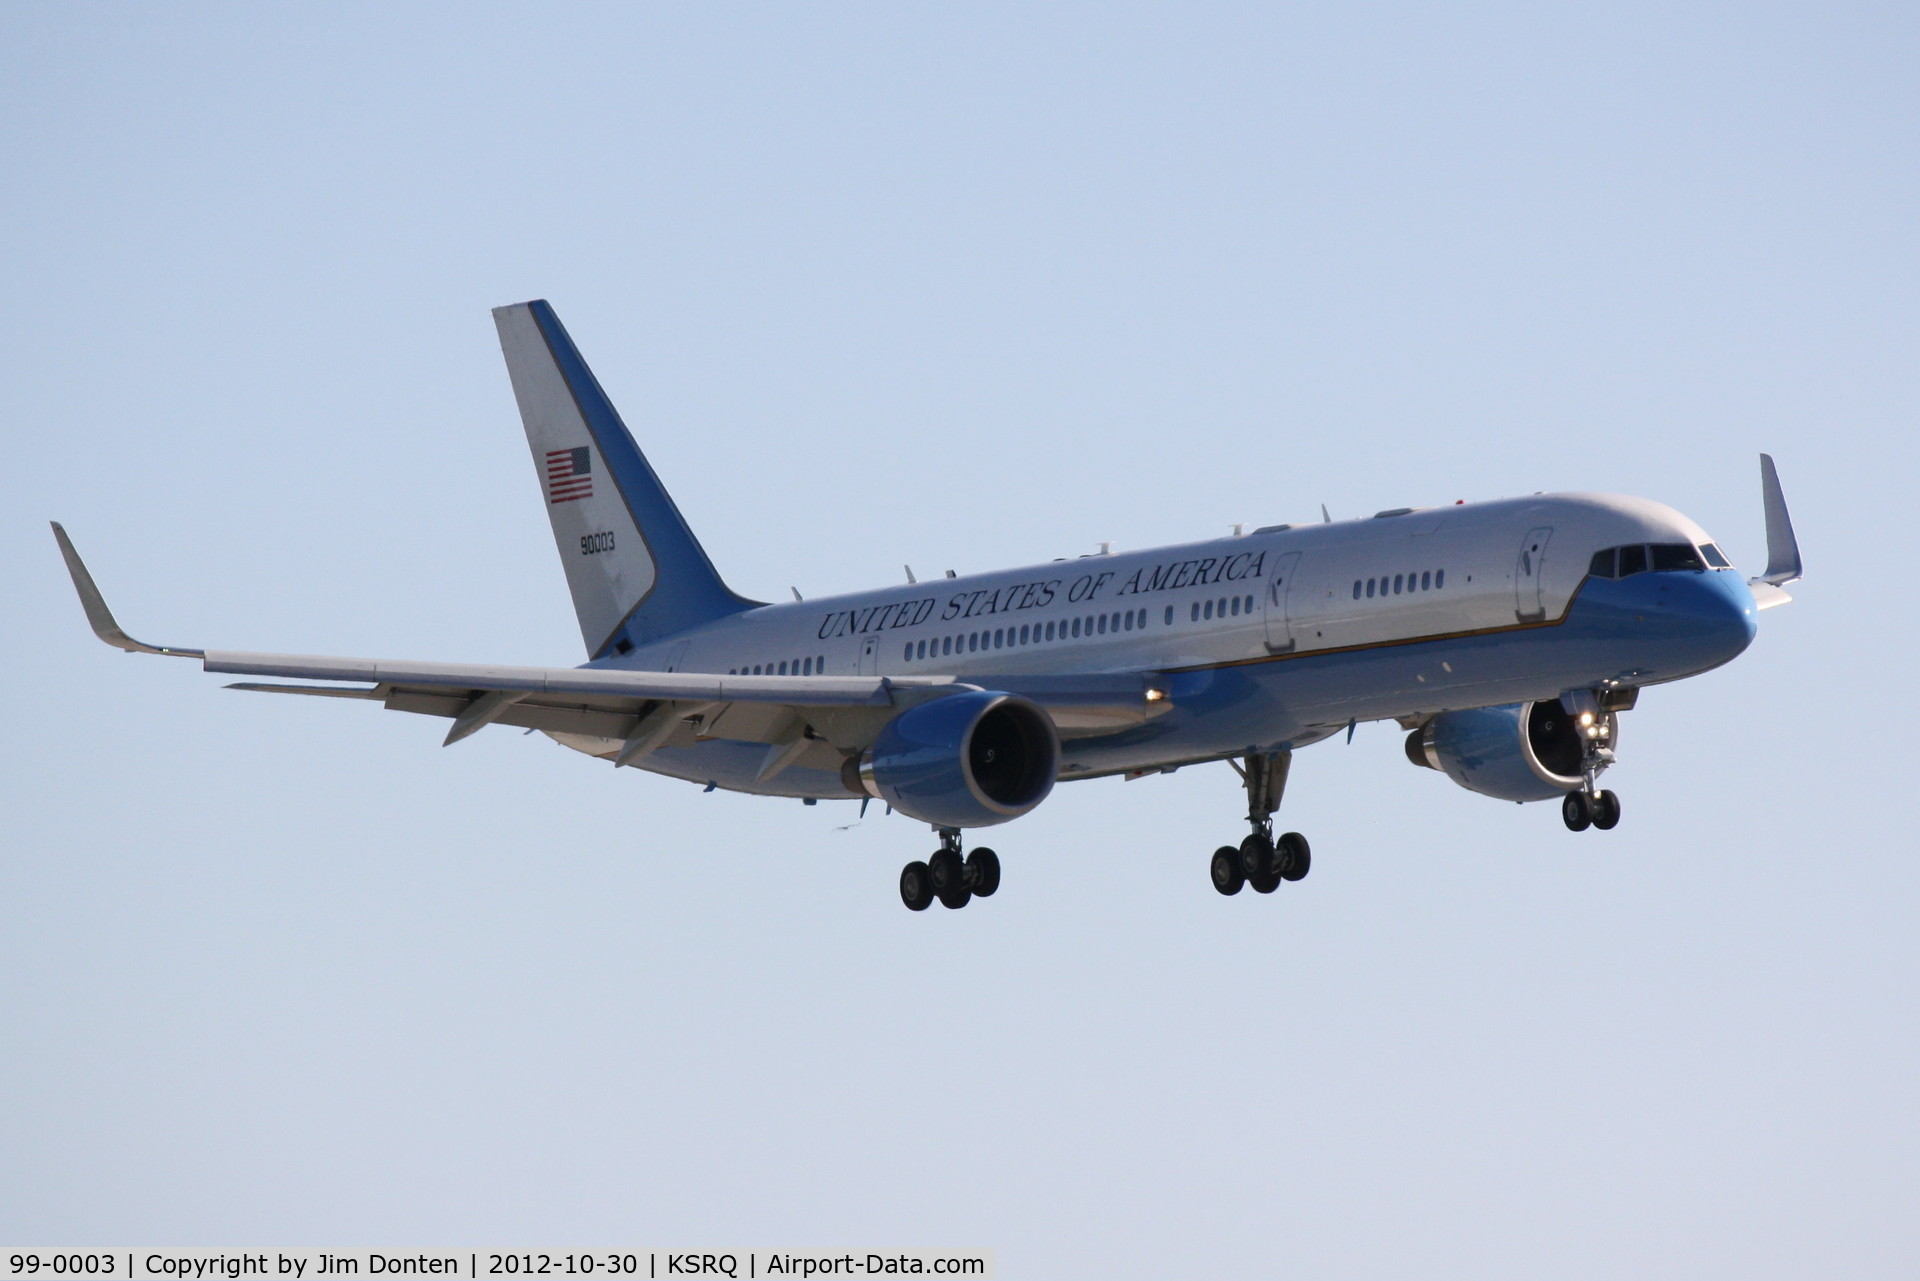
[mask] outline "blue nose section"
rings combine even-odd
[[[1720,654],[1722,663],[1736,657],[1750,645],[1757,633],[1757,608],[1750,589],[1735,572],[1677,573],[1671,589],[1671,608],[1677,617],[1698,630],[1702,638]]]
[[[1757,608],[1749,588],[1736,573],[1724,571],[1648,573],[1636,580],[1642,591],[1651,594],[1645,605],[1670,648],[1669,663],[1693,671],[1703,671],[1734,659],[1750,645],[1757,632]]]
[[[1590,579],[1582,590],[1580,605],[1592,622],[1595,638],[1604,641],[1608,655],[1630,664],[1635,675],[1648,679],[1668,680],[1702,672],[1732,660],[1747,648],[1757,633],[1757,609],[1750,590],[1736,572],[1724,571],[1658,571],[1640,573],[1621,580]]]

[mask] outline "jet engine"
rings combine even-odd
[[[1613,712],[1601,711],[1587,725],[1565,710],[1557,698],[1541,701],[1442,713],[1408,735],[1405,752],[1415,765],[1439,770],[1463,788],[1499,799],[1518,802],[1554,799],[1583,786],[1582,763],[1587,740],[1604,749],[1613,747],[1618,725]]]
[[[886,725],[870,750],[848,759],[841,776],[849,791],[882,799],[898,811],[937,826],[961,828],[999,824],[1024,815],[1047,797],[1057,777],[1060,753],[1057,731],[1045,711],[1026,699],[1003,692],[978,691],[938,698],[907,710]]]

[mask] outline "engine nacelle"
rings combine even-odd
[[[938,698],[903,712],[884,727],[871,750],[848,760],[842,775],[849,790],[881,799],[908,816],[943,827],[978,827],[1002,823],[1026,814],[1047,797],[1057,777],[1060,755],[1057,731],[1047,713],[1030,701],[1004,692],[979,691]]]
[[[1443,713],[1408,735],[1406,753],[1414,764],[1441,771],[1463,788],[1499,799],[1518,802],[1555,799],[1582,786],[1583,738],[1590,732],[1599,746],[1612,747],[1617,733],[1617,720],[1611,712],[1602,712],[1592,726],[1584,726],[1555,699]]]

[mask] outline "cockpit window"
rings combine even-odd
[[[1698,551],[1691,544],[1655,544],[1650,547],[1652,567],[1655,571],[1704,570],[1705,566]]]
[[[1709,565],[1716,569],[1732,568],[1715,544],[1708,543],[1697,549],[1688,544],[1629,545],[1601,550],[1593,554],[1588,572],[1590,576],[1602,578],[1623,578],[1649,571],[1705,570]]]

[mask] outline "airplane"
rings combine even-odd
[[[898,892],[908,909],[960,908],[1000,886],[998,854],[962,846],[965,831],[1002,824],[1034,810],[1060,781],[1155,774],[1226,760],[1243,781],[1250,835],[1212,853],[1208,873],[1219,894],[1268,893],[1308,875],[1312,849],[1299,832],[1273,833],[1294,752],[1370,721],[1396,720],[1410,761],[1478,794],[1512,802],[1558,801],[1567,829],[1613,829],[1621,801],[1597,781],[1615,760],[1619,720],[1643,690],[1725,665],[1755,639],[1758,612],[1787,601],[1802,560],[1772,457],[1760,455],[1768,566],[1745,580],[1702,527],[1662,503],[1611,494],[1565,493],[1377,512],[1369,518],[1266,526],[1214,540],[935,579],[818,600],[764,603],[738,595],[722,579],[548,303],[537,299],[492,312],[589,660],[579,667],[520,667],[238,652],[144,644],[122,631],[62,526],[52,528],[93,632],[124,651],[198,659],[206,672],[328,684],[240,682],[229,689],[358,700],[452,721],[444,746],[496,724],[526,727],[588,756],[721,790],[802,799],[876,799],[935,830],[939,849],[902,869]]]

